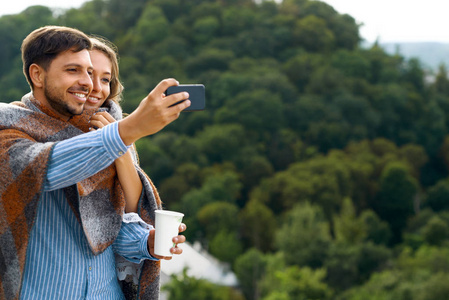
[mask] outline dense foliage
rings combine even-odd
[[[20,43],[31,30],[43,25],[56,24],[76,27],[88,33],[107,37],[119,47],[122,80],[125,86],[124,112],[131,112],[145,95],[163,78],[174,77],[182,83],[204,83],[207,91],[207,109],[202,112],[183,113],[181,118],[156,135],[140,140],[137,144],[142,166],[155,181],[167,208],[184,212],[189,242],[199,241],[211,254],[230,265],[240,280],[239,291],[218,289],[207,282],[184,276],[175,277],[167,290],[171,291],[171,299],[261,299],[265,300],[314,299],[368,300],[373,299],[448,299],[449,254],[447,248],[449,241],[449,81],[443,65],[434,81],[429,81],[418,60],[389,55],[376,44],[368,49],[360,48],[359,26],[351,16],[338,14],[330,5],[314,0],[286,0],[282,2],[241,0],[128,0],[93,0],[78,8],[56,13],[43,6],[31,7],[19,14],[0,17],[0,102],[16,101],[29,90],[21,70]]]

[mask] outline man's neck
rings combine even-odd
[[[45,113],[49,115],[67,122],[68,121],[69,121],[72,116],[67,116],[60,113],[52,107],[43,93],[38,90],[36,90],[32,92],[34,98],[39,105],[41,110]]]

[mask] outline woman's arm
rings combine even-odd
[[[124,192],[126,204],[125,207],[125,213],[133,212],[137,212],[138,204],[142,191],[142,184],[139,176],[133,162],[131,150],[130,148],[124,155],[115,160],[115,164],[117,171],[118,178]],[[105,112],[98,112],[92,117],[91,121],[91,125],[96,127],[101,128],[111,123],[116,121],[109,113]]]
[[[126,204],[125,207],[125,213],[133,212],[137,212],[138,204],[142,191],[142,184],[139,176],[133,162],[130,148],[126,153],[115,161],[118,177],[121,185],[124,191]]]

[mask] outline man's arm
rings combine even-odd
[[[134,263],[139,263],[145,259],[154,260],[158,260],[158,258],[152,257],[147,246],[147,242],[149,235],[149,230],[153,228],[152,226],[147,224],[144,226],[138,222],[128,222],[124,221],[120,231],[112,246],[115,253]]]
[[[154,253],[154,246],[155,230],[152,225],[146,224],[136,213],[124,214],[124,219],[122,223],[122,227],[113,245],[113,251],[128,260],[134,263],[139,263],[145,259],[156,260],[160,259],[169,260],[173,258],[170,256],[159,256]],[[182,254],[182,249],[178,248],[178,244],[184,243],[186,241],[185,236],[179,235],[173,238],[173,243],[176,245],[170,249],[170,252],[176,255]],[[186,230],[186,226],[183,222],[179,227],[179,233],[180,233]]]
[[[113,123],[100,130],[84,134],[56,143],[50,158],[44,190],[49,191],[67,187],[88,178],[107,167],[126,152],[129,148],[124,144],[119,135],[117,123]]]

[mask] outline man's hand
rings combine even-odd
[[[149,234],[148,241],[148,246],[151,256],[158,259],[170,260],[173,258],[170,256],[160,256],[155,254],[154,252],[155,230],[156,229],[152,229]],[[184,243],[186,239],[184,235],[179,235],[175,237],[174,236],[172,240],[175,245],[175,246],[170,249],[171,254],[175,254],[179,255],[182,254],[182,249],[177,247],[179,243]],[[183,222],[179,227],[179,233],[180,233],[186,230],[186,226]]]
[[[191,104],[190,100],[188,100],[189,94],[185,92],[178,93],[167,96],[164,94],[168,87],[180,85],[175,79],[165,79],[158,84],[141,102],[135,111],[119,122],[119,133],[123,141],[126,145],[130,145],[140,138],[157,133],[169,124],[178,118],[181,112]],[[181,103],[175,104],[181,101]]]

